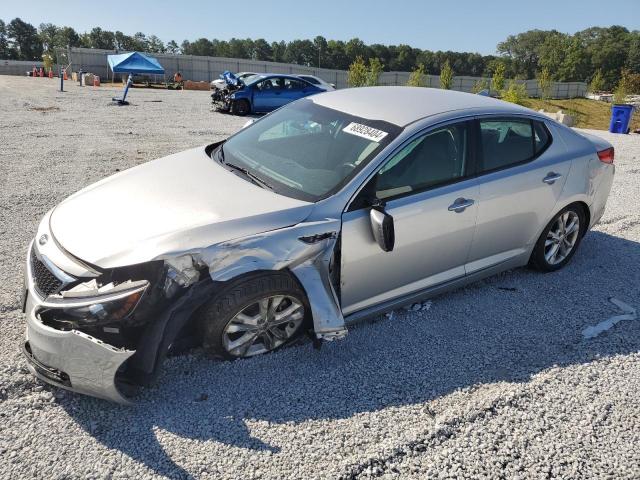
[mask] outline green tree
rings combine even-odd
[[[327,42],[328,56],[328,64],[329,68],[344,69],[348,69],[351,62],[349,58],[346,53],[346,44],[342,41],[330,40]]]
[[[149,41],[146,36],[143,32],[136,32],[132,38],[133,46],[133,50],[140,51],[148,51],[149,47]]]
[[[8,42],[6,25],[4,21],[0,19],[0,58],[5,59],[10,59],[12,58],[9,47],[9,42]]]
[[[631,33],[631,37],[627,60],[626,65],[629,70],[634,73],[640,74],[640,31],[635,31]]]
[[[624,68],[621,73],[619,81],[614,91],[614,96],[613,100],[614,104],[625,104],[627,95],[629,95],[630,90],[629,71]]]
[[[23,21],[19,18],[15,18],[7,25],[7,36],[10,40],[9,47],[14,52],[12,56],[17,59],[22,60],[40,60],[43,52],[42,45],[36,28],[32,25]]]
[[[322,36],[316,36],[313,41],[314,45],[317,50],[317,58],[318,60],[317,65],[319,69],[325,63],[321,60],[323,59],[323,55],[327,55],[328,48],[328,44],[326,39]]]
[[[175,54],[179,54],[181,53],[179,45],[174,41],[176,40],[171,40],[167,43],[166,48],[168,53]]]
[[[270,44],[263,38],[259,38],[253,42],[253,48],[251,56],[252,59],[264,61],[268,61],[272,60],[272,49]]]
[[[426,85],[425,72],[425,68],[423,64],[419,64],[417,68],[413,70],[408,79],[407,86],[418,87],[425,87]]]
[[[167,50],[161,39],[154,35],[150,35],[148,39],[146,51],[154,53],[163,53]]]
[[[363,41],[358,38],[353,38],[347,42],[344,47],[345,53],[351,62],[359,56],[366,60],[369,58],[368,50],[366,46]]]
[[[549,99],[551,94],[552,81],[552,77],[550,72],[548,68],[545,66],[539,74],[537,79],[540,92],[540,97],[544,100]]]
[[[349,67],[347,78],[347,82],[350,87],[361,87],[367,85],[368,77],[368,69],[362,56],[357,56],[353,63]]]
[[[205,38],[200,38],[195,41],[191,43],[185,40],[182,44],[182,53],[187,55],[208,56],[214,56],[214,50],[213,45],[211,41]]]
[[[367,71],[367,75],[366,86],[377,86],[378,84],[379,77],[383,70],[383,66],[378,58],[370,58],[368,67]]]
[[[500,62],[495,65],[493,73],[491,85],[493,90],[500,92],[504,89],[505,83],[505,74],[506,68],[504,63]]]
[[[527,93],[526,86],[524,83],[520,83],[515,80],[511,80],[508,87],[501,92],[501,99],[508,102],[513,103],[520,105],[524,105],[524,104],[529,97]]]
[[[618,82],[620,72],[627,62],[629,52],[631,45],[632,36],[626,28],[616,25],[607,28],[595,27],[590,28],[574,34],[583,41],[591,63],[591,72],[601,68],[605,84],[605,89],[613,89]]]
[[[275,62],[284,62],[284,54],[286,50],[286,44],[283,40],[279,42],[271,42],[272,60]]]
[[[446,60],[441,69],[440,74],[440,89],[451,89],[453,85],[453,79],[454,73],[448,60]]]
[[[601,69],[597,69],[589,85],[589,92],[594,93],[601,92],[604,88],[604,80]]]
[[[472,93],[477,94],[483,91],[483,90],[487,90],[489,89],[489,85],[486,79],[481,79],[477,81],[473,85],[472,89]]]
[[[504,41],[499,43],[496,50],[501,54],[515,60],[517,68],[516,74],[524,75],[527,78],[534,78],[535,72],[539,69],[539,65],[541,50],[548,37],[562,34],[554,30],[547,31],[539,30],[530,30],[519,34],[510,36]]]
[[[66,26],[58,28],[54,42],[55,46],[64,48],[71,47],[78,47],[80,44],[80,38],[77,32],[73,28]]]
[[[51,56],[56,45],[56,40],[58,33],[59,28],[53,24],[49,23],[41,23],[38,30],[38,35],[43,48],[43,51]]]
[[[115,34],[109,31],[103,30],[99,27],[94,27],[88,35],[90,44],[90,48],[103,49],[111,50],[115,49]]]

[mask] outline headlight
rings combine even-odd
[[[236,98],[236,94],[235,93],[230,95],[230,99],[234,99]]]
[[[136,308],[149,285],[149,281],[144,280],[140,281],[128,281],[115,286],[111,284],[100,288],[91,288],[92,284],[84,284],[75,289],[64,292],[60,295],[51,296],[43,304],[39,313],[43,320],[53,320],[59,322],[68,322],[72,326],[77,325],[92,326],[112,323],[126,319]]]

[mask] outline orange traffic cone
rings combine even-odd
[[[63,77],[64,81],[67,81],[68,79],[67,72],[65,68],[63,71]]]
[[[48,78],[51,79],[53,78],[53,73],[51,68],[50,67],[48,74]]]

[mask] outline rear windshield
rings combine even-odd
[[[388,122],[364,119],[318,105],[309,99],[302,99],[271,113],[246,129],[242,130],[225,142],[215,159],[245,169],[281,194],[307,201],[317,201],[336,192],[400,133],[402,128]]]
[[[317,78],[306,76],[299,77],[315,85],[319,85],[321,82],[316,79]]]

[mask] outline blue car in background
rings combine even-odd
[[[313,84],[294,75],[272,74],[259,74],[240,80],[230,72],[225,72],[220,76],[227,82],[227,87],[213,92],[212,99],[214,106],[219,110],[239,115],[246,115],[252,113],[258,113],[269,112],[298,99],[326,91]]]

